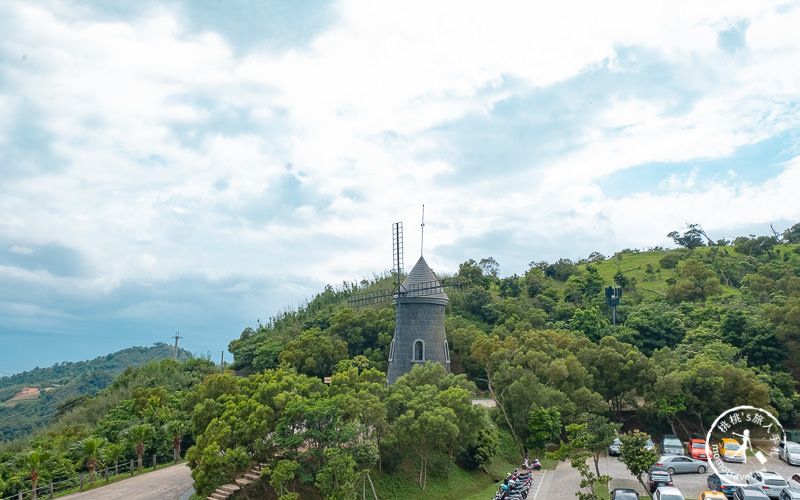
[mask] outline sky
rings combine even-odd
[[[666,234],[698,223],[714,239],[782,231],[800,222],[800,1],[494,1],[236,0],[136,1],[9,0],[0,2],[0,302],[0,375],[103,355],[130,346],[174,341],[195,354],[232,360],[226,346],[245,329],[303,304],[326,286],[379,277],[392,268],[392,223],[403,222],[406,270],[423,254],[435,273],[454,274],[465,260],[494,257],[503,277],[526,272],[530,262],[585,258],[594,251],[609,256],[625,248],[675,247]]]

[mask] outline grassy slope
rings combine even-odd
[[[608,283],[613,283],[613,276],[619,269],[627,277],[636,279],[638,289],[644,294],[653,298],[660,296],[666,292],[667,285],[665,280],[676,275],[676,269],[661,269],[659,261],[668,251],[653,250],[646,252],[621,254],[623,259],[611,258],[594,264],[602,278]],[[653,268],[654,272],[650,274],[646,272],[648,264]]]
[[[616,257],[611,257],[603,261],[592,264],[597,268],[600,275],[607,283],[613,283],[613,276],[619,269],[627,278],[636,278],[636,291],[642,294],[646,300],[656,299],[664,296],[669,285],[666,280],[677,276],[679,266],[673,269],[663,269],[659,263],[660,259],[669,253],[683,250],[651,250],[646,252],[634,253],[623,253],[621,261]],[[746,257],[736,251],[731,247],[700,247],[694,250],[693,254],[697,256],[702,257],[713,251],[725,252],[735,257]],[[723,283],[723,296],[739,294],[739,289],[727,286]],[[781,248],[785,252],[792,252],[798,245],[782,245],[775,248]],[[647,273],[648,263],[654,272]],[[692,254],[680,260],[682,262]]]
[[[426,491],[421,490],[417,482],[419,462],[415,460],[404,463],[399,470],[392,474],[377,473],[372,476],[379,498],[389,500],[425,499],[448,500],[484,500],[492,498],[498,487],[498,481],[520,464],[519,454],[508,432],[500,431],[500,448],[498,453],[487,467],[487,471],[465,471],[453,464],[450,469],[449,476],[429,468]],[[555,468],[556,463],[552,460],[541,459],[545,468]]]

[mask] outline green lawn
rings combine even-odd
[[[427,499],[446,500],[489,500],[497,490],[500,480],[515,468],[520,466],[521,462],[518,451],[509,433],[500,431],[500,448],[499,452],[485,470],[465,471],[453,464],[449,467],[449,471],[435,470],[433,465],[429,467],[426,490],[421,490],[418,484],[419,464],[418,460],[410,460],[402,464],[392,475],[376,473],[372,476],[379,498],[390,500]],[[555,461],[540,457],[544,468],[554,469],[556,465]]]

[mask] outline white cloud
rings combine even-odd
[[[670,193],[675,192],[681,192],[690,190],[696,186],[698,180],[699,170],[696,166],[689,173],[684,175],[676,174],[671,174],[666,181],[659,187],[665,191]]]
[[[9,252],[12,253],[23,255],[32,255],[34,252],[31,248],[23,246],[15,245],[9,248]]]
[[[41,283],[57,295],[100,296],[136,282],[146,284],[190,278],[224,284],[225,293],[254,293],[263,281],[285,281],[280,303],[258,305],[269,314],[308,290],[309,283],[359,279],[391,268],[391,222],[405,221],[408,264],[418,252],[420,207],[426,203],[425,256],[437,270],[454,271],[460,255],[437,256],[437,250],[469,243],[470,259],[494,255],[509,273],[525,271],[501,259],[538,260],[536,255],[569,256],[665,243],[665,234],[687,222],[699,222],[708,230],[800,216],[792,201],[799,168],[795,159],[747,184],[734,168],[724,181],[709,184],[700,167],[684,178],[665,170],[669,182],[610,198],[597,181],[617,171],[654,163],[690,165],[731,156],[743,146],[796,131],[800,66],[794,63],[800,41],[794,34],[800,12],[796,5],[777,8],[778,2],[604,2],[423,2],[418,0],[390,6],[367,1],[345,0],[337,4],[336,21],[300,47],[235,51],[220,33],[191,31],[176,9],[147,6],[135,16],[97,18],[91,9],[66,1],[5,3],[0,10],[10,28],[0,45],[7,60],[0,89],[0,145],[12,143],[15,120],[28,119],[47,137],[32,149],[51,151],[54,165],[18,166],[0,189],[0,232],[16,255],[51,242],[77,251],[89,261],[90,277],[81,280],[5,267],[17,280]],[[526,113],[555,118],[551,143],[525,149],[544,140],[526,132],[526,114],[519,113],[519,132],[494,142],[469,128],[470,119],[495,124],[500,108],[534,95],[556,95],[569,108],[570,120],[558,122],[560,110],[541,98]],[[466,170],[447,134],[466,144],[487,144],[489,163]],[[564,154],[533,158],[512,170],[503,168],[506,154],[564,147]],[[744,48],[729,53],[719,47],[719,31],[744,26]],[[591,109],[582,109],[572,91],[596,94]],[[128,312],[165,308],[158,300],[147,306],[129,305]],[[613,89],[596,74],[628,86]],[[514,234],[511,249],[498,235]],[[576,91],[569,82],[589,80]]]

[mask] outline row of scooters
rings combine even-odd
[[[527,498],[532,482],[531,470],[541,470],[541,465],[537,459],[530,465],[527,460],[524,465],[524,473],[517,468],[512,472],[507,473],[506,477],[498,489],[493,500],[523,500]]]

